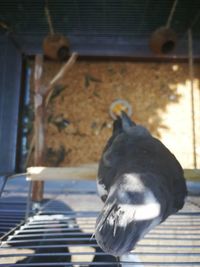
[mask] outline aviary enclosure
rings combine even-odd
[[[200,136],[200,45],[200,3],[196,1],[155,1],[151,0],[135,1],[78,1],[19,1],[1,1],[0,6],[0,57],[1,61],[0,86],[0,144],[1,148],[0,161],[1,196],[0,201],[0,233],[1,237],[0,256],[0,266],[157,266],[170,265],[199,266],[200,244],[199,240],[200,230],[199,218],[200,210],[199,192]],[[136,123],[144,126],[168,147],[182,165],[187,182],[188,195],[184,208],[148,233],[138,244],[128,257],[117,258],[107,254],[98,246],[94,235],[96,218],[103,205],[97,193],[95,180],[102,151],[112,132],[113,123],[112,108],[117,101],[130,108],[130,116]]]

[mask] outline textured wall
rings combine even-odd
[[[116,99],[122,98],[126,100],[132,105],[133,111],[133,118],[137,123],[145,125],[154,135],[162,140],[178,158],[184,167],[193,167],[192,144],[191,98],[190,91],[190,84],[188,78],[188,64],[156,63],[140,63],[108,61],[79,61],[73,67],[66,76],[61,86],[54,89],[56,93],[49,104],[47,115],[46,139],[48,148],[47,159],[48,165],[61,166],[65,166],[98,161],[105,143],[111,133],[111,128],[112,120],[109,115],[109,106]],[[199,65],[195,65],[195,102],[197,141],[197,153],[200,149],[199,126],[200,105],[199,98],[200,94],[199,89]],[[44,65],[44,85],[56,74],[61,64],[49,62]]]

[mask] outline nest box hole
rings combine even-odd
[[[161,50],[163,54],[166,54],[170,52],[174,49],[175,45],[175,42],[171,40],[168,41],[167,41],[162,45],[162,49]]]
[[[58,55],[59,60],[64,61],[62,60],[67,60],[69,56],[69,48],[66,46],[62,46],[58,51],[57,55]]]

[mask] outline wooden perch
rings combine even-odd
[[[200,182],[200,169],[184,169],[184,175],[187,180],[195,182]]]
[[[45,139],[44,128],[44,119],[45,115],[41,85],[41,80],[43,68],[43,56],[41,55],[36,55],[35,61],[34,78],[34,111],[35,115],[34,126],[34,135],[33,139],[35,144],[34,157],[34,162],[35,166],[39,166],[44,165],[44,160],[45,144],[44,137]],[[32,200],[37,202],[42,201],[43,197],[43,181],[34,181],[32,187]]]
[[[86,165],[82,165],[75,167],[31,167],[27,168],[27,180],[35,181],[56,180],[72,180],[70,179],[76,180],[80,180],[85,179],[94,180],[96,177],[98,168],[98,164],[84,164]]]
[[[94,163],[92,164],[86,164],[75,167],[52,167],[29,167],[27,170],[27,179],[30,180],[34,181],[38,180],[42,181],[47,180],[70,180],[72,179],[77,180],[81,180],[86,179],[93,180],[96,178],[98,170],[98,164]],[[200,169],[184,169],[184,175],[187,180],[196,182],[200,182]]]

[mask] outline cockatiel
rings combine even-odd
[[[97,242],[102,249],[107,253],[116,256],[121,256],[131,251],[139,240],[153,228],[165,220],[170,215],[176,212],[183,207],[187,191],[182,168],[173,154],[157,139],[153,137],[147,129],[132,122],[126,113],[122,112],[114,122],[112,135],[105,147],[99,166],[97,182],[97,187],[99,194],[104,202],[104,206],[97,219],[95,233]]]

